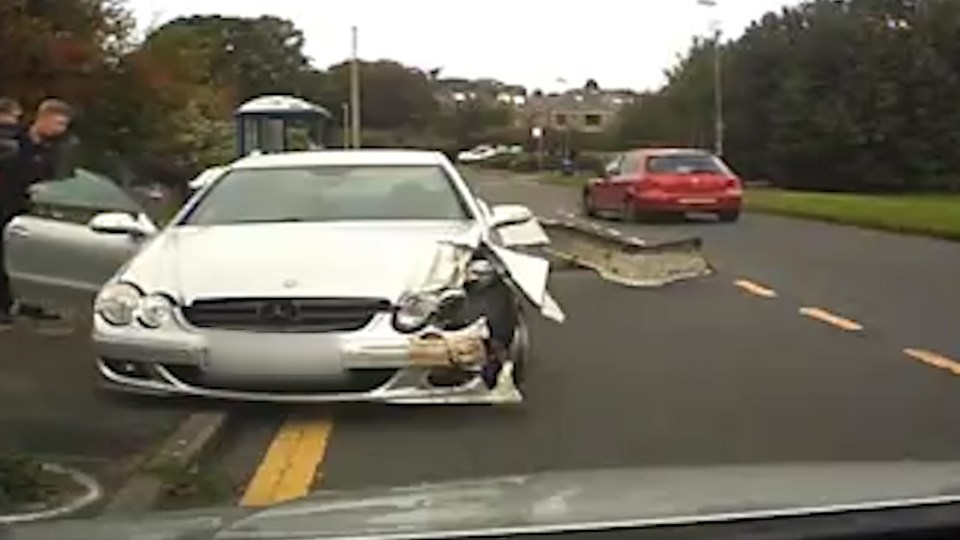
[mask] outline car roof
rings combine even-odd
[[[362,150],[326,150],[276,153],[272,154],[256,154],[245,157],[233,163],[230,167],[236,169],[274,168],[293,167],[351,165],[399,165],[403,166],[418,165],[443,165],[446,161],[445,155],[436,151],[414,150]]]

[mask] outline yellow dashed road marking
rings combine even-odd
[[[955,361],[946,357],[930,351],[921,349],[903,349],[905,354],[919,361],[932,366],[950,371],[955,375],[960,375],[960,362]]]
[[[858,331],[863,330],[863,326],[856,322],[833,314],[819,308],[805,307],[800,309],[800,313],[809,317],[831,325],[846,331]]]
[[[748,280],[736,280],[734,284],[744,290],[754,295],[766,298],[773,298],[777,297],[777,293],[773,290]]]
[[[305,496],[322,475],[320,468],[332,428],[332,421],[328,419],[305,420],[301,419],[288,419],[278,431],[246,490],[241,502],[241,506],[250,507],[267,506]]]

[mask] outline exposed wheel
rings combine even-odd
[[[591,217],[596,217],[596,212],[593,205],[591,196],[588,190],[584,190],[582,194],[581,200],[581,204],[583,212],[586,216]]]
[[[722,211],[718,213],[718,217],[720,221],[725,222],[734,222],[738,220],[740,215],[740,210],[733,210],[731,211]]]
[[[516,327],[513,341],[510,351],[510,358],[514,364],[513,375],[514,383],[518,389],[523,389],[527,374],[531,354],[530,345],[529,329],[525,319],[521,316]]]

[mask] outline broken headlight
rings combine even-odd
[[[429,323],[435,312],[438,305],[438,296],[432,293],[416,293],[404,296],[399,301],[393,313],[392,320],[393,328],[402,333],[413,333],[426,327]]]
[[[416,332],[431,324],[443,327],[446,321],[455,316],[461,311],[466,302],[466,293],[459,289],[451,289],[438,292],[423,292],[406,295],[400,299],[393,313],[392,324],[397,331],[404,333],[411,333]]]

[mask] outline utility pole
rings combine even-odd
[[[361,142],[361,126],[360,85],[359,66],[357,53],[358,45],[358,31],[356,26],[352,26],[352,50],[351,75],[351,100],[350,104],[352,145],[354,149],[359,149]]]
[[[344,149],[348,149],[351,145],[350,126],[350,116],[349,114],[350,108],[348,103],[344,102],[342,105],[342,143]]]
[[[711,9],[711,20],[710,24],[713,35],[714,77],[714,107],[715,153],[719,156],[723,156],[725,143],[725,129],[723,99],[722,54],[722,46],[721,42],[722,32],[719,18],[716,14],[717,0],[697,0],[698,5]]]
[[[715,31],[714,52],[714,89],[715,111],[715,153],[721,157],[724,155],[725,131],[723,97],[721,31],[718,24]]]

